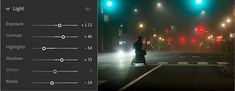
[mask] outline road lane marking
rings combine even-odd
[[[215,62],[218,64],[223,64],[221,65],[229,64],[226,62]]]
[[[98,70],[102,70],[107,68],[114,67],[116,65],[114,64],[101,64],[103,65],[98,65]]]
[[[179,56],[179,58],[187,58],[187,56]]]
[[[204,64],[202,65],[207,64],[208,64],[208,62],[198,62],[198,64]]]
[[[192,58],[200,58],[200,56],[192,56]]]
[[[103,66],[99,67],[98,65],[98,70],[101,70],[106,69],[112,67],[114,67],[114,65],[110,65],[106,66]]]
[[[221,56],[219,57],[226,58],[226,56],[225,56]]]
[[[158,62],[159,65],[163,65],[168,64],[168,62]]]
[[[210,58],[215,56],[208,56],[206,56]]]
[[[163,65],[159,65],[154,68],[145,73],[134,80],[124,86],[117,91],[122,91],[129,87],[135,83],[149,74],[155,70],[161,67]]]
[[[140,67],[147,66],[143,63],[136,63],[135,62],[134,67]]]
[[[208,65],[208,67],[213,66],[211,67],[218,66],[225,66],[221,64],[168,64],[163,66],[194,66],[192,67],[196,66],[195,67],[199,66],[203,66],[207,67]]]
[[[188,62],[181,61],[179,62],[177,63],[179,64],[188,64]]]
[[[108,66],[113,64],[98,64],[98,66]]]

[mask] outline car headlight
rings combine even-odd
[[[133,48],[130,53],[133,57],[135,54],[135,50]]]
[[[117,54],[118,57],[122,57],[126,54],[121,50],[119,50]]]

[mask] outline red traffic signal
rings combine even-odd
[[[196,43],[196,39],[194,38],[192,38],[191,41],[192,44],[195,44]]]
[[[179,39],[179,44],[184,45],[186,42],[186,38],[184,36],[180,36]]]
[[[196,32],[200,34],[206,33],[205,32],[206,30],[204,26],[201,25],[196,28],[197,29]]]

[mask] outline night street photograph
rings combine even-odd
[[[98,68],[98,89],[101,91],[234,91],[234,68],[235,20],[235,0],[98,0],[98,60],[97,64]]]

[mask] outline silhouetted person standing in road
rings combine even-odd
[[[142,63],[146,64],[145,59],[144,55],[145,56],[146,55],[146,51],[144,50],[142,50],[142,45],[143,45],[142,41],[142,37],[140,36],[139,36],[137,41],[133,44],[133,48],[135,49],[135,56],[131,63],[132,66],[134,63]]]

